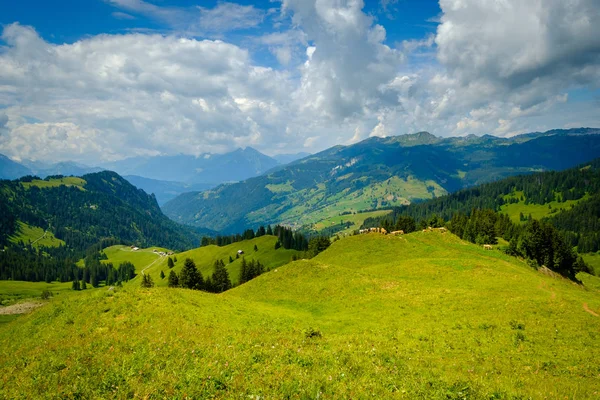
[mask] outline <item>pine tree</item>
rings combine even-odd
[[[161,269],[160,276],[161,280],[165,278],[165,275],[163,271]]]
[[[230,255],[229,257],[229,263],[232,263],[234,261],[232,257]]]
[[[92,273],[91,276],[91,283],[94,288],[98,287],[99,283],[98,282],[98,278],[96,274],[97,273]]]
[[[212,283],[217,293],[223,292],[231,288],[232,286],[229,276],[228,271],[227,271],[223,262],[217,259],[214,264],[214,272],[212,276]]]
[[[242,258],[240,270],[239,280],[239,284],[243,284],[249,280],[248,273],[248,265],[245,259],[246,258]]]
[[[203,278],[200,272],[198,271],[194,262],[192,259],[187,258],[181,271],[179,277],[179,281],[180,285],[184,288],[200,290],[203,289],[204,283]]]
[[[254,250],[255,252],[258,251],[258,248],[256,244],[254,246]]]
[[[177,258],[178,257],[174,256],[174,262],[177,262]]]
[[[82,290],[86,290],[87,288],[87,282],[86,284],[85,280],[81,282],[81,288]]]
[[[80,285],[79,280],[75,279],[76,280],[73,280],[72,286],[72,290],[80,290]]]
[[[168,287],[178,287],[179,285],[179,279],[175,271],[171,270],[169,274],[168,281]]]
[[[174,263],[172,259],[170,258],[172,257],[168,257],[168,268],[172,268],[174,267]]]
[[[146,288],[150,288],[154,286],[154,283],[150,275],[148,274],[143,274],[141,285],[141,287]]]

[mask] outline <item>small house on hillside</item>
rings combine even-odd
[[[237,254],[240,255],[244,254],[244,251],[243,250],[239,250],[238,249]]]

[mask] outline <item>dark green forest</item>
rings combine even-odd
[[[67,281],[82,278],[74,264],[79,259],[86,258],[86,270],[88,266],[87,255],[92,248],[92,253],[98,253],[102,246],[114,244],[134,244],[141,247],[156,246],[180,250],[197,247],[200,243],[201,233],[195,228],[190,228],[177,224],[163,215],[154,197],[135,187],[115,173],[105,171],[83,176],[85,183],[83,187],[62,185],[57,187],[41,188],[35,185],[27,187],[22,183],[31,182],[37,177],[26,177],[12,181],[0,181],[0,245],[5,249],[0,254],[0,279],[9,279],[33,281],[54,280]],[[50,230],[67,245],[56,248],[46,247],[33,248],[26,243],[10,243],[10,236],[16,233],[19,221]],[[110,271],[101,271],[97,274],[103,280],[110,279]],[[44,181],[62,178],[53,175]]]
[[[488,209],[499,212],[504,204],[521,200],[510,195],[516,192],[523,192],[524,204],[537,204],[544,205],[552,201],[581,200],[569,209],[559,211],[544,219],[544,223],[554,226],[571,245],[577,247],[579,252],[597,252],[600,248],[600,159],[596,159],[581,166],[560,172],[546,172],[517,176],[463,190],[425,202],[394,208],[392,213],[383,217],[366,219],[364,227],[382,226],[392,230],[402,229],[407,233],[417,228],[430,225],[436,217],[449,222],[457,212],[469,216],[473,210]],[[407,216],[416,222],[414,227],[406,227]]]

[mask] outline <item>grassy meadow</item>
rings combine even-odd
[[[496,251],[486,251],[449,233],[433,231],[395,237],[370,234],[341,239],[314,259],[284,264],[247,283],[220,295],[160,287],[142,289],[132,283],[114,291],[101,290],[65,293],[52,299],[46,306],[0,327],[0,398],[193,398],[306,399],[361,398],[452,399],[597,398],[600,394],[600,289],[599,278],[583,275],[584,286],[530,269],[525,263]],[[218,253],[210,246],[189,252],[200,260]],[[186,255],[177,255],[179,267]],[[231,250],[250,243],[236,243]]]
[[[584,260],[587,264],[591,266],[594,271],[596,276],[600,276],[600,253],[585,253],[587,254],[582,254],[582,256]]]
[[[15,235],[14,235],[8,239],[13,243],[23,242],[25,244],[30,243],[35,247],[41,246],[50,247],[57,247],[66,245],[64,241],[55,237],[52,232],[46,231],[43,228],[31,226],[23,222],[19,221]]]
[[[83,179],[78,177],[62,177],[64,178],[57,179],[41,180],[37,179],[30,182],[24,182],[20,183],[26,188],[29,188],[35,186],[42,189],[47,188],[58,187],[62,185],[78,187],[81,190],[85,190],[84,186],[87,182]]]
[[[215,259],[223,260],[228,271],[233,284],[237,284],[239,276],[242,258],[245,257],[247,261],[254,259],[259,261],[264,265],[266,270],[278,267],[291,261],[292,257],[299,252],[282,248],[275,250],[275,244],[278,239],[274,236],[264,236],[244,241],[221,247],[213,245],[202,247],[175,254],[170,258],[177,260],[173,269],[179,274],[186,258],[191,258],[195,263],[198,269],[205,278],[213,273]],[[137,277],[133,280],[131,284],[139,284],[142,269],[151,276],[156,286],[167,286],[169,270],[168,265],[168,257],[162,257],[152,251],[154,250],[166,252],[170,250],[155,247],[133,251],[127,246],[112,246],[103,250],[109,259],[101,261],[106,263],[111,262],[115,267],[125,261],[132,262],[136,268]],[[238,250],[245,252],[240,258],[236,258]],[[162,270],[166,276],[164,280],[159,277]],[[231,255],[233,262],[228,262]],[[254,245],[258,250],[254,252]]]
[[[379,210],[375,211],[353,214],[339,215],[322,220],[310,226],[316,231],[320,232],[324,229],[349,222],[352,224],[350,227],[340,231],[337,233],[344,234],[350,234],[361,226],[367,218],[371,218],[380,217],[391,213],[391,210]]]
[[[537,204],[525,204],[525,200],[520,200],[523,195],[523,191],[517,191],[510,195],[504,196],[505,199],[514,198],[520,199],[518,203],[504,204],[499,211],[508,215],[514,223],[520,223],[520,212],[525,216],[531,215],[535,219],[541,220],[540,219],[551,216],[552,214],[561,210],[565,210],[569,209],[580,201],[588,200],[589,196],[585,196],[581,199],[575,200],[568,200],[564,202],[554,201],[543,205]]]
[[[51,283],[41,282],[36,282],[14,281],[0,280],[0,305],[4,306],[16,303],[25,300],[35,298],[39,299],[42,293],[47,290],[55,294],[60,294],[71,290],[72,282],[55,282]]]

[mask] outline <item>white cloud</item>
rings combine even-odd
[[[600,125],[600,101],[578,101],[572,89],[600,90],[600,37],[593,28],[600,25],[600,9],[594,0],[531,0],[440,0],[442,12],[436,35],[391,46],[386,43],[386,30],[364,12],[362,0],[283,0],[278,17],[275,9],[265,12],[224,2],[211,9],[162,7],[140,0],[105,0],[132,15],[142,14],[168,23],[179,33],[169,36],[144,34],[100,35],[64,45],[53,45],[41,39],[34,29],[16,24],[4,26],[2,38],[6,45],[0,53],[0,119],[0,152],[23,158],[73,159],[89,163],[139,154],[220,152],[249,144],[267,152],[317,151],[339,143],[352,143],[370,136],[385,136],[424,130],[443,136],[491,133],[506,136],[521,132],[581,124]],[[223,40],[192,40],[186,33],[220,28],[249,29],[267,18],[280,24],[277,31],[258,33],[238,46]],[[257,64],[263,50],[271,52],[280,62],[275,69]],[[436,55],[427,62],[414,62],[414,54]]]
[[[113,12],[112,15],[114,17],[117,19],[127,20],[131,20],[136,19],[135,17],[129,14],[122,12]]]
[[[191,34],[196,36],[211,33],[232,31],[251,28],[261,24],[267,13],[251,5],[245,6],[229,2],[220,2],[212,8],[198,6],[191,8],[185,8],[169,6],[160,6],[141,0],[104,0],[109,4],[120,9],[139,14],[164,22],[177,31]],[[120,18],[129,15],[119,12],[112,15],[118,14]]]
[[[200,28],[212,32],[228,31],[252,28],[260,24],[265,16],[265,12],[250,5],[244,6],[235,3],[223,2],[219,2],[217,6],[211,9],[202,7],[197,7],[200,12],[199,23]]]
[[[224,151],[230,149],[233,143],[254,143],[257,139],[257,123],[263,136],[275,135],[280,126],[276,117],[291,89],[284,73],[252,65],[247,50],[220,41],[198,40],[139,34],[112,36],[103,35],[79,41],[71,45],[54,45],[44,42],[33,29],[14,24],[6,27],[2,37],[10,46],[0,57],[0,90],[11,104],[4,112],[15,122],[25,115],[45,122],[41,124],[22,123],[13,129],[0,144],[0,151],[20,155],[24,158],[41,156],[54,157],[66,156],[59,137],[69,142],[81,141],[82,150],[73,153],[72,159],[89,162],[144,153],[149,149],[169,153],[202,153],[208,151]],[[239,107],[235,98],[248,98],[249,107]]]

